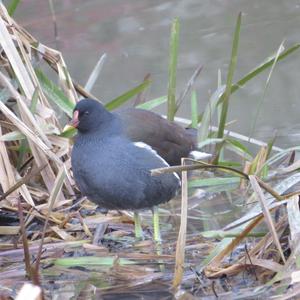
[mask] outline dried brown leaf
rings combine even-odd
[[[250,174],[249,179],[253,189],[256,194],[259,201],[260,201],[263,213],[268,227],[273,236],[274,242],[276,245],[283,261],[286,262],[281,245],[271,216],[269,208],[266,203],[264,195],[257,181],[255,176],[251,175]]]

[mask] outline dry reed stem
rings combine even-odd
[[[276,245],[283,261],[284,262],[286,262],[281,245],[271,216],[270,213],[269,209],[266,203],[264,195],[257,181],[256,182],[256,177],[252,175],[249,176],[249,177],[251,185],[259,200],[261,204],[262,210],[268,227],[273,236],[274,242]]]
[[[184,271],[185,255],[186,236],[187,224],[188,194],[188,186],[187,171],[182,171],[182,185],[181,210],[180,227],[176,246],[175,267],[175,272],[173,282],[173,287],[176,288],[180,285],[182,280]],[[181,163],[185,166],[185,160],[186,159],[182,158]]]
[[[57,202],[57,197],[59,196],[63,183],[65,176],[65,170],[64,166],[62,166],[55,181],[55,183],[49,199],[48,205],[49,204],[48,212],[44,226],[42,237],[37,257],[36,262],[36,272],[38,273],[41,257],[43,244],[45,236],[46,231],[48,224],[51,212]]]
[[[42,91],[31,61],[35,58],[36,49],[33,47],[33,43],[38,44],[36,40],[13,20],[7,13],[6,9],[3,4],[0,4],[0,43],[7,57],[10,67],[7,68],[9,76],[14,75],[17,79],[21,89],[17,90],[12,84],[10,79],[4,73],[0,71],[0,81],[2,86],[6,88],[17,102],[20,118],[0,100],[0,109],[8,120],[18,128],[27,138],[31,152],[38,167],[46,165],[41,172],[43,181],[50,193],[53,189],[56,178],[56,172],[63,164],[61,157],[66,157],[69,153],[69,144],[62,142],[63,140],[51,135],[47,136],[44,125],[49,124],[55,128],[59,125],[55,112],[49,105],[48,101]],[[5,192],[12,187],[20,177],[16,171],[9,158],[10,154],[6,149],[6,145],[1,140],[2,147],[0,164],[1,184]],[[62,56],[58,51],[48,48],[43,48],[52,58],[54,57],[62,79],[62,83],[71,99],[76,100],[77,96]],[[25,184],[18,190],[31,206],[35,205],[29,190]],[[36,89],[38,93],[37,114],[35,115],[30,111],[28,106]],[[70,195],[74,194],[73,189],[68,180],[65,184]],[[64,202],[64,195],[60,193],[59,199]],[[55,146],[55,154],[53,151]],[[40,48],[43,47],[40,43]]]

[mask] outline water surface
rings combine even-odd
[[[141,82],[146,74],[150,72],[153,82],[148,95],[149,99],[166,94],[167,88],[168,53],[170,24],[174,17],[179,17],[181,23],[178,71],[178,95],[199,64],[205,66],[196,84],[199,101],[199,111],[203,110],[211,93],[216,89],[218,69],[225,83],[233,32],[238,12],[243,11],[243,17],[238,62],[235,78],[237,80],[270,55],[276,51],[283,40],[287,46],[300,41],[300,2],[295,0],[251,0],[187,0],[183,1],[141,0],[137,1],[121,0],[110,1],[106,0],[67,0],[53,1],[57,28],[57,38],[54,33],[54,26],[48,1],[27,0],[21,3],[16,12],[16,19],[45,44],[60,50],[63,54],[73,78],[83,85],[101,54],[107,53],[108,57],[100,77],[92,93],[104,101],[108,101]],[[299,141],[298,100],[300,92],[299,77],[300,62],[298,52],[276,66],[257,118],[254,136],[266,140],[275,134],[279,137],[276,143],[281,146],[297,145]],[[232,96],[228,120],[236,120],[229,128],[248,135],[251,130],[259,105],[262,99],[268,73],[266,72]],[[189,117],[190,106],[188,99],[179,112],[181,116]],[[160,108],[159,112],[165,112],[165,108]]]

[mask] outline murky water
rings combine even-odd
[[[105,101],[110,100],[139,83],[148,72],[154,80],[149,93],[149,99],[166,94],[167,88],[167,72],[170,23],[175,16],[179,17],[181,24],[178,75],[178,94],[182,90],[198,64],[205,66],[196,84],[201,112],[209,98],[210,93],[216,89],[218,69],[222,71],[222,77],[225,82],[233,32],[238,12],[242,10],[243,16],[238,63],[235,79],[238,79],[277,50],[283,39],[287,46],[300,41],[299,27],[300,23],[300,0],[251,0],[188,0],[182,1],[142,0],[138,1],[120,0],[111,1],[107,0],[67,0],[53,1],[57,26],[57,40],[54,34],[54,27],[48,1],[27,0],[21,3],[16,14],[17,20],[43,42],[62,51],[72,76],[80,83],[84,84],[100,55],[106,52],[108,56],[101,75],[93,91],[96,96]],[[248,135],[251,130],[259,105],[263,100],[257,119],[254,136],[267,140],[274,135],[278,136],[277,145],[284,146],[297,145],[300,139],[299,134],[298,100],[300,92],[299,78],[300,62],[300,53],[296,53],[276,66],[264,100],[262,99],[268,73],[266,72],[252,81],[232,97],[229,113],[229,120],[236,120],[229,128]],[[188,100],[179,112],[181,116],[189,117],[190,106]]]

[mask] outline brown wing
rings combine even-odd
[[[150,145],[154,149],[171,165],[176,165],[181,163],[181,157],[187,157],[190,152],[195,149],[196,141],[196,137],[185,129],[173,122],[171,122],[163,118],[159,115],[153,112],[145,110],[132,108],[126,108],[128,109],[123,109],[116,112],[120,117],[123,123],[124,130],[128,138],[135,142],[141,141]]]

